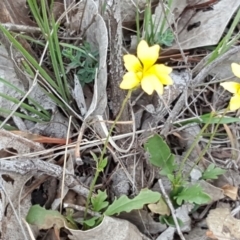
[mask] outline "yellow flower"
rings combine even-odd
[[[156,45],[149,47],[145,40],[141,40],[137,48],[137,56],[130,54],[124,55],[124,64],[128,72],[123,76],[123,79],[120,85],[120,88],[125,89],[133,89],[141,85],[142,89],[148,94],[151,95],[154,90],[160,94],[163,94],[163,85],[172,85],[173,81],[169,75],[172,71],[172,68],[168,67],[163,64],[155,64],[158,58],[160,49],[159,45]]]
[[[240,108],[240,83],[234,82],[225,82],[220,84],[223,88],[230,92],[234,94],[231,98],[230,101],[229,106],[230,110],[234,111]],[[240,78],[240,65],[236,63],[232,63],[231,65],[232,71],[236,77]]]

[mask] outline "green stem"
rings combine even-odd
[[[201,130],[200,132],[196,137],[193,143],[189,149],[188,150],[184,157],[183,161],[181,163],[180,167],[176,176],[176,178],[181,179],[181,174],[186,161],[192,152],[196,145],[199,141],[199,140],[203,133],[206,129],[210,123],[211,120],[213,116],[213,114],[211,114],[209,120],[204,126]]]
[[[194,165],[193,165],[186,178],[186,180],[189,176],[194,167],[198,164],[209,148],[210,145],[216,133],[222,119],[225,115],[229,109],[227,108],[226,108],[218,122],[217,121],[216,127],[215,127],[213,132],[207,144],[201,153],[198,157]]]
[[[127,102],[131,96],[132,90],[129,90],[124,100],[120,110],[116,118],[109,131],[109,133],[106,140],[105,139],[105,143],[103,149],[103,150],[100,157],[100,161],[102,161],[106,151],[109,139],[114,128],[115,128],[116,123],[116,121],[117,123],[120,118]]]
[[[123,102],[120,110],[117,116],[110,129],[107,137],[105,141],[103,149],[100,156],[99,161],[97,164],[97,169],[94,178],[91,183],[90,186],[89,192],[86,203],[85,208],[84,216],[84,220],[85,220],[87,216],[87,212],[90,202],[90,201],[94,188],[95,185],[99,175],[102,170],[101,171],[98,167],[99,164],[100,166],[106,152],[107,147],[109,140],[109,139],[116,124],[120,118],[127,102],[131,96],[132,90],[129,90]]]

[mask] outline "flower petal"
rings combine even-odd
[[[164,65],[165,64],[156,64],[152,66],[149,70],[152,70],[156,72],[156,74],[170,74],[172,72],[172,68]]]
[[[240,108],[240,95],[238,94],[237,94],[230,99],[229,107],[231,111],[234,111]]]
[[[130,71],[135,72],[142,71],[142,66],[139,60],[136,56],[131,54],[128,54],[123,56],[124,61],[124,65],[127,70]]]
[[[163,94],[163,86],[161,82],[159,80],[155,75],[148,75],[144,76],[141,82],[142,89],[148,94],[150,95],[152,94],[154,90],[160,94]]]
[[[143,65],[145,70],[146,70],[150,67],[157,61],[159,54],[160,46],[158,45],[154,45],[150,47],[148,45],[146,41],[142,39],[138,45],[137,50],[137,55],[140,60],[141,61]]]
[[[173,81],[171,77],[169,75],[161,74],[162,75],[158,75],[158,77],[160,81],[163,85],[173,85]]]
[[[236,63],[232,63],[231,66],[233,74],[237,77],[240,78],[240,65]]]
[[[220,84],[223,88],[232,93],[238,93],[238,92],[240,89],[240,83],[234,82],[225,82]]]
[[[173,80],[172,79],[168,74],[170,74],[172,72],[172,68],[168,67],[163,64],[156,64],[154,65],[148,70],[146,74],[151,74],[157,76],[161,83],[165,85],[171,85],[173,84]]]
[[[123,79],[121,83],[120,84],[120,88],[123,89],[132,89],[138,87],[140,83],[140,79],[141,80],[136,73],[132,72],[127,72],[123,77]]]

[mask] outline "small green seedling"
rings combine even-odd
[[[134,210],[142,209],[145,204],[155,203],[160,200],[161,195],[160,193],[152,191],[148,189],[142,189],[139,194],[135,197],[131,199],[124,195],[117,199],[111,204],[107,201],[107,195],[105,191],[103,192],[99,190],[97,195],[91,198],[92,210],[100,213],[102,215],[99,217],[95,216],[89,219],[85,219],[83,223],[90,227],[94,227],[99,224],[102,220],[104,215],[108,216],[117,215],[123,212],[130,212]],[[72,216],[71,218],[61,215],[58,211],[48,210],[37,205],[33,205],[30,209],[27,215],[26,219],[29,224],[37,225],[41,229],[46,229],[50,228],[55,224],[57,224],[58,228],[64,227],[64,224],[71,228],[76,229],[76,223],[74,222]]]
[[[148,139],[149,140],[145,143],[144,147],[148,154],[150,154],[149,160],[151,164],[160,168],[161,168],[160,174],[167,176],[170,181],[172,185],[172,190],[170,193],[170,197],[172,201],[174,206],[181,206],[185,202],[193,203],[198,205],[203,204],[209,202],[210,198],[206,193],[204,193],[200,186],[196,184],[188,187],[188,184],[183,175],[175,175],[175,171],[177,171],[177,167],[175,161],[175,156],[171,152],[168,146],[164,140],[157,134]]]
[[[69,45],[69,44],[65,45],[65,46],[62,51],[62,54],[69,62],[66,67],[66,73],[67,73],[71,70],[76,70],[76,74],[78,77],[80,82],[84,87],[84,84],[90,83],[94,80],[95,76],[96,69],[98,66],[98,52],[96,51],[92,51],[91,46],[89,43],[85,42],[81,48],[78,48],[74,46]]]

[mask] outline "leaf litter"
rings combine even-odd
[[[239,129],[238,113],[231,113],[232,121],[228,121],[231,131],[226,134],[221,126],[206,153],[202,156],[217,120],[209,125],[192,150],[194,140],[201,132],[204,114],[220,110],[226,105],[230,96],[221,89],[215,79],[222,79],[232,75],[229,67],[232,61],[237,62],[238,56],[225,61],[215,60],[217,67],[212,67],[197,85],[191,86],[192,79],[199,72],[205,70],[204,66],[197,71],[196,64],[205,61],[204,57],[209,56],[214,48],[208,46],[217,45],[226,33],[240,4],[239,0],[235,0],[232,6],[226,0],[218,1],[184,1],[180,4],[173,0],[170,7],[160,1],[152,1],[152,10],[155,30],[158,31],[167,11],[170,12],[162,31],[167,33],[174,29],[175,39],[171,44],[169,38],[154,40],[166,43],[162,47],[161,61],[175,68],[171,76],[175,84],[168,87],[162,96],[147,96],[137,89],[132,96],[131,103],[119,121],[129,124],[118,124],[108,147],[108,166],[97,183],[97,189],[106,190],[107,194],[103,199],[109,203],[95,209],[105,212],[103,219],[97,226],[87,231],[82,231],[84,210],[89,187],[94,175],[96,165],[89,152],[100,153],[103,139],[107,137],[107,133],[126,95],[118,86],[124,71],[122,55],[129,51],[135,52],[133,41],[136,28],[135,20],[137,15],[142,22],[148,1],[104,1],[87,0],[76,3],[69,1],[55,1],[53,7],[53,14],[56,19],[61,17],[59,39],[78,47],[85,41],[98,51],[98,66],[95,72],[93,82],[82,85],[76,71],[68,70],[68,77],[72,102],[64,109],[50,98],[50,89],[43,85],[41,79],[33,85],[32,76],[21,68],[22,56],[0,31],[0,79],[0,92],[1,122],[12,114],[4,126],[9,131],[1,130],[1,159],[0,163],[1,187],[1,224],[0,228],[2,239],[30,239],[26,223],[22,219],[26,217],[33,202],[47,208],[39,212],[45,213],[52,219],[50,224],[46,219],[39,217],[43,222],[41,226],[36,222],[31,227],[34,237],[42,240],[45,236],[54,239],[72,239],[176,239],[177,233],[182,232],[179,239],[189,239],[214,238],[219,239],[240,238],[237,234],[238,209],[233,207],[223,208],[216,207],[216,202],[237,204],[237,193],[240,182],[238,170],[238,158],[233,160],[231,148],[238,149]],[[24,25],[36,34],[31,38],[43,40],[30,13],[28,3],[24,0],[17,3],[13,1],[4,1],[0,4],[2,13],[0,20],[1,24],[12,24],[19,35]],[[166,216],[171,216],[165,196],[151,200],[151,194],[163,193],[155,183],[162,178],[167,194],[170,194],[169,180],[173,181],[171,174],[176,174],[182,161],[186,161],[182,171],[190,176],[181,185],[188,186],[178,192],[172,200],[175,208],[175,213],[179,226]],[[21,37],[21,43],[36,59],[40,59],[41,48]],[[82,165],[76,165],[74,151],[76,144],[80,145]],[[183,95],[184,103],[170,123],[169,116],[174,116],[173,110]],[[73,143],[83,122],[85,123],[80,143]],[[49,58],[44,57],[44,68],[51,73],[52,69]],[[167,129],[166,122],[172,126],[162,140],[158,132]],[[93,223],[99,218],[89,210],[88,217]],[[144,188],[148,188],[148,196],[144,202],[141,194]],[[34,103],[41,115],[28,111]],[[51,144],[65,144],[70,136],[71,142],[67,148]],[[39,229],[48,229],[54,227],[51,236]],[[60,212],[62,199],[65,204],[75,208],[65,208]],[[68,134],[68,123],[70,114],[74,116]],[[69,164],[64,164],[64,153],[69,156],[65,158]],[[234,219],[231,214],[232,209],[237,213]],[[61,196],[61,185],[63,181],[64,191]],[[24,98],[24,105],[16,106]],[[18,130],[22,134],[17,134],[9,130]],[[30,121],[45,116],[44,120]],[[148,144],[153,140],[156,148]],[[202,223],[201,231],[196,221]],[[73,228],[73,223],[77,224],[78,230]],[[165,218],[164,223],[160,222],[161,217]],[[132,133],[132,125],[137,128]],[[191,204],[199,206],[193,209]],[[60,225],[53,227],[60,220]],[[133,124],[135,115],[137,122]],[[36,144],[36,138],[41,140]],[[11,96],[11,100],[4,95]],[[62,176],[65,171],[64,181]]]

